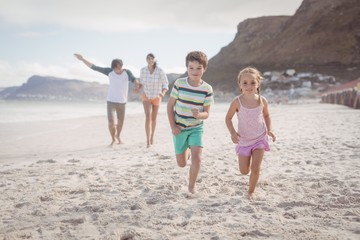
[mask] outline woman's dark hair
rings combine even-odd
[[[149,53],[146,57],[146,58],[150,57],[155,58],[155,55],[153,53]],[[154,63],[154,70],[156,68],[157,64],[156,60]]]

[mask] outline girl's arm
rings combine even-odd
[[[269,135],[272,139],[274,141],[276,140],[276,136],[275,135],[272,131],[272,127],[270,115],[268,108],[268,103],[266,99],[267,98],[262,97],[263,105],[264,103],[263,112],[264,119],[267,129],[267,135]]]
[[[238,138],[239,138],[238,134],[235,129],[232,122],[232,119],[234,115],[238,109],[238,104],[239,106],[237,99],[234,99],[231,104],[229,108],[225,118],[225,122],[231,136],[232,142],[236,144],[237,142],[238,144]]]

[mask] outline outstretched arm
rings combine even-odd
[[[83,57],[81,54],[75,53],[74,55],[77,59],[81,61],[90,68],[93,66],[93,63],[92,63],[85,59]]]

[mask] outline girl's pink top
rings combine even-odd
[[[238,129],[239,139],[238,146],[249,146],[254,144],[262,140],[267,139],[267,131],[266,126],[263,115],[263,107],[261,104],[255,108],[247,108],[242,106],[239,96],[238,98],[240,107],[237,113],[238,121]]]

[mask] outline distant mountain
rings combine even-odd
[[[107,96],[108,84],[102,84],[95,82],[88,82],[80,80],[59,78],[48,76],[42,76],[34,75],[28,79],[28,81],[21,86],[4,88],[0,93],[0,99],[13,100],[39,100],[62,101],[105,101]],[[135,100],[139,99],[139,95],[132,92],[133,86],[132,82],[129,87],[129,100]],[[181,74],[167,74],[170,83],[173,83]]]
[[[26,83],[19,87],[15,87],[7,88],[0,93],[0,98],[11,100],[48,100],[71,101],[92,101],[105,100],[108,86],[105,84],[101,84],[94,82],[87,82],[79,80],[74,80],[52,77],[46,77],[34,75],[35,76],[30,77]]]
[[[226,91],[233,91],[239,70],[247,66],[256,66],[261,72],[272,71],[283,71],[289,68],[294,69],[299,72],[312,72],[335,76],[339,81],[349,81],[360,77],[360,5],[358,0],[304,0],[299,8],[293,16],[282,16],[262,17],[245,20],[238,25],[238,30],[234,40],[209,61],[209,66],[203,78],[216,89]]]

